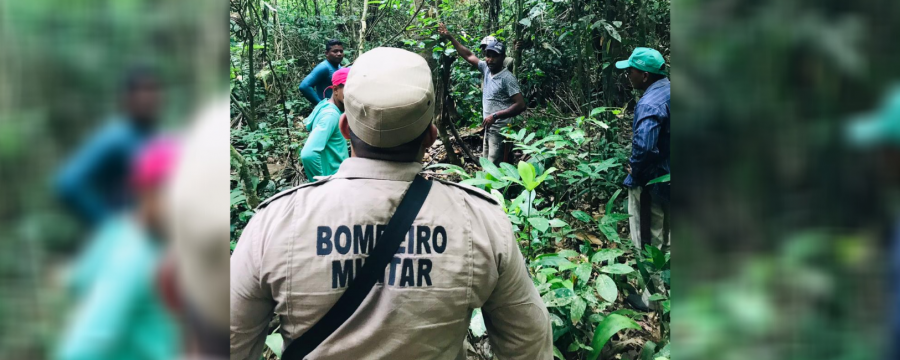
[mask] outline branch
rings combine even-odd
[[[398,36],[406,31],[406,30],[412,22],[412,21],[416,19],[418,14],[422,9],[425,3],[425,0],[422,0],[419,5],[416,11],[405,25],[401,28],[399,32],[398,32],[386,41],[385,41],[379,46],[383,46],[390,43],[392,41]]]

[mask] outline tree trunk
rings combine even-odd
[[[242,17],[243,13],[247,13],[245,17],[245,22],[247,25],[246,34],[248,34],[247,38],[248,46],[248,60],[249,70],[246,82],[247,91],[250,99],[250,107],[247,120],[249,128],[254,131],[257,130],[256,113],[257,106],[255,92],[255,78],[254,55],[254,35],[255,31],[254,27],[253,14],[251,13],[249,8],[251,5],[249,0],[246,7],[242,10]]]
[[[245,160],[231,144],[230,148],[231,156],[233,160],[232,165],[237,164],[239,176],[243,185],[243,192],[247,200],[248,205],[252,208],[256,208],[260,202],[250,175],[249,167]]]
[[[495,33],[499,28],[499,17],[501,6],[501,0],[488,0],[489,8],[488,10],[489,20],[488,28],[491,33]]]
[[[518,22],[523,18],[523,0],[516,0],[516,13],[517,15],[515,21],[515,41],[521,43],[524,30],[522,24]],[[516,75],[520,64],[522,63],[521,54],[521,45],[514,44],[514,53],[513,74]],[[512,44],[507,44],[508,46]]]
[[[363,52],[365,39],[366,25],[366,19],[368,11],[369,6],[367,5],[368,1],[366,0],[362,0],[362,5],[363,11],[360,22],[361,22],[361,25],[359,33],[359,39],[356,57],[357,59]]]

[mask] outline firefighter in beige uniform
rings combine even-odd
[[[231,258],[231,359],[258,359],[264,347],[265,334],[272,312],[281,318],[281,332],[286,344],[302,335],[332,307],[362,266],[412,180],[422,170],[421,157],[438,136],[433,124],[434,98],[430,69],[422,57],[401,49],[376,48],[360,56],[349,75],[345,89],[345,113],[340,120],[340,131],[351,140],[352,157],[342,163],[336,175],[280,193],[264,203],[245,229]],[[407,235],[384,274],[354,314],[306,359],[465,359],[464,343],[472,311],[481,307],[497,359],[552,359],[552,333],[548,312],[532,282],[507,217],[489,194],[472,187],[436,181]]]

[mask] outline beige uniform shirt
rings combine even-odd
[[[516,243],[510,222],[492,197],[477,188],[435,181],[425,202],[393,261],[386,267],[385,278],[375,286],[356,312],[306,359],[465,359],[464,342],[473,309],[482,308],[493,349],[499,359],[552,359],[552,333],[548,312],[533,284]],[[231,258],[231,359],[258,359],[264,348],[265,331],[273,312],[280,317],[285,346],[313,326],[341,296],[398,205],[401,197],[423,165],[416,163],[398,163],[352,157],[344,162],[335,176],[280,193],[265,203],[246,227]]]

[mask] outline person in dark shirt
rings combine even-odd
[[[637,47],[629,59],[617,62],[615,67],[625,70],[629,81],[636,90],[643,91],[643,96],[635,106],[633,124],[632,153],[626,168],[629,174],[623,184],[629,189],[628,206],[630,229],[633,245],[641,252],[646,244],[665,250],[669,245],[668,213],[669,193],[669,182],[647,184],[653,180],[670,172],[670,81],[666,76],[664,59],[658,51],[649,48]],[[645,289],[638,300],[636,295],[628,301],[634,306],[645,310],[649,304],[649,293]],[[652,279],[658,288],[662,288],[660,279]]]
[[[130,172],[130,165],[135,154],[154,133],[158,121],[161,99],[161,84],[154,72],[147,68],[142,67],[132,69],[127,76],[124,85],[124,110],[122,114],[113,116],[82,145],[71,158],[66,161],[54,180],[54,187],[57,195],[79,219],[92,227],[96,225],[131,203],[133,195],[127,185],[127,177]]]
[[[314,106],[318,105],[323,99],[331,98],[333,90],[329,89],[334,72],[341,68],[341,63],[344,57],[344,52],[343,43],[335,38],[326,42],[325,53],[326,59],[316,66],[304,79],[299,86],[300,93]]]

